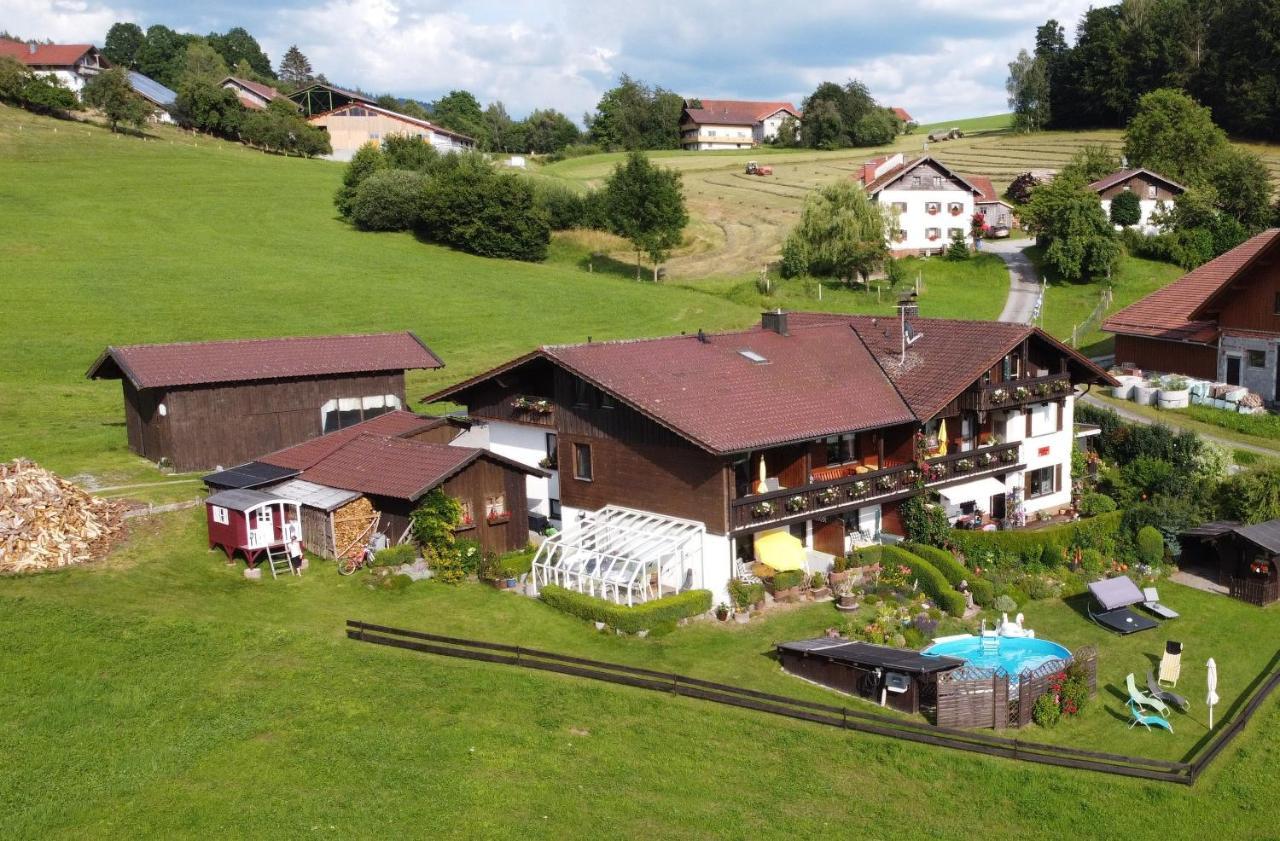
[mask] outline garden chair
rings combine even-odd
[[[1168,732],[1173,733],[1172,724],[1164,718],[1158,715],[1149,715],[1142,712],[1141,709],[1134,701],[1130,700],[1128,706],[1132,719],[1129,726],[1131,730],[1136,724],[1142,724],[1149,731],[1152,725],[1166,729]]]
[[[1157,588],[1153,587],[1147,587],[1143,589],[1144,600],[1142,606],[1150,612],[1164,619],[1174,619],[1179,618],[1179,614],[1170,608],[1161,604],[1158,593]]]
[[[1180,709],[1184,712],[1189,709],[1189,701],[1184,697],[1160,687],[1152,671],[1148,670],[1146,674],[1148,691],[1152,696]]]
[[[1161,686],[1175,687],[1179,678],[1182,648],[1181,642],[1170,640],[1166,642],[1165,650],[1159,668],[1158,681]]]
[[[1141,706],[1148,707],[1164,715],[1169,715],[1170,709],[1163,701],[1142,692],[1137,687],[1134,674],[1130,672],[1125,679],[1130,702]]]

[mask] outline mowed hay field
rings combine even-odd
[[[566,259],[537,265],[475,257],[419,242],[411,235],[360,233],[337,218],[330,200],[343,172],[340,164],[269,156],[235,145],[159,128],[148,141],[112,135],[97,127],[43,118],[0,105],[0,205],[7,211],[0,229],[0,461],[24,455],[95,486],[113,486],[160,480],[158,472],[127,452],[119,382],[88,382],[83,374],[108,344],[414,329],[447,363],[443,372],[409,374],[410,400],[544,343],[659,335],[742,326],[759,317],[753,309],[709,294],[584,271]]]
[[[988,175],[997,189],[1003,190],[1016,175],[1034,169],[1060,169],[1082,145],[1104,145],[1119,151],[1124,140],[1120,131],[1052,132],[1024,135],[1008,132],[1008,114],[925,125],[884,148],[825,152],[763,148],[739,151],[652,153],[652,160],[682,172],[694,225],[685,248],[667,263],[671,276],[690,279],[758,271],[764,263],[777,258],[784,235],[797,222],[805,197],[813,188],[838,179],[855,177],[863,161],[885,152],[900,151],[908,157],[924,153],[928,131],[958,127],[967,133],[963,139],[928,144],[927,152],[963,174]],[[623,156],[615,153],[568,160],[544,167],[540,173],[583,184],[599,184]],[[1280,184],[1280,145],[1241,144],[1262,156],[1276,181]],[[743,170],[750,159],[773,166],[774,176],[750,176]]]

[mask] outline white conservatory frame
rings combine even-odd
[[[696,568],[700,587],[704,578],[703,559],[705,524],[619,506],[607,506],[592,514],[588,514],[570,530],[548,537],[539,548],[533,562],[533,580],[536,588],[551,584],[630,606],[661,597],[665,588],[673,593],[688,589],[685,578]]]

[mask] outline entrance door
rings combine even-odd
[[[835,517],[828,520],[814,522],[813,545],[814,550],[836,556],[844,555],[845,533],[843,518]]]
[[[264,507],[257,510],[257,524],[256,528],[257,540],[256,542],[258,546],[269,546],[275,542],[275,538],[273,524],[273,513],[269,507]]]
[[[1006,514],[1006,497],[1004,493],[992,495],[989,511],[990,517],[994,520],[1003,520]]]
[[[1241,382],[1241,366],[1242,358],[1239,356],[1229,356],[1226,357],[1226,371],[1225,380],[1227,384],[1239,386]]]

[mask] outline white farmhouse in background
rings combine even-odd
[[[954,232],[958,231],[968,244],[973,245],[970,226],[975,209],[975,200],[983,192],[966,178],[953,172],[943,164],[927,155],[906,162],[901,152],[866,161],[858,178],[873,200],[888,210],[895,220],[888,234],[890,247],[895,256],[902,256],[942,252],[949,244]]]
[[[1152,222],[1152,216],[1171,209],[1177,197],[1185,193],[1186,188],[1168,178],[1145,168],[1120,170],[1090,184],[1089,188],[1099,195],[1102,208],[1110,219],[1111,201],[1122,192],[1130,191],[1136,193],[1140,199],[1141,216],[1139,222],[1134,227],[1146,234],[1159,233],[1159,227]]]
[[[779,101],[775,102],[697,99],[690,99],[685,101],[680,123],[681,147],[686,150],[751,149],[775,137],[784,119],[789,116],[799,121],[801,113],[792,103]]]
[[[0,56],[8,56],[18,60],[35,73],[54,77],[79,96],[87,80],[110,66],[101,56],[99,50],[91,44],[41,44],[5,38],[0,38]]]

